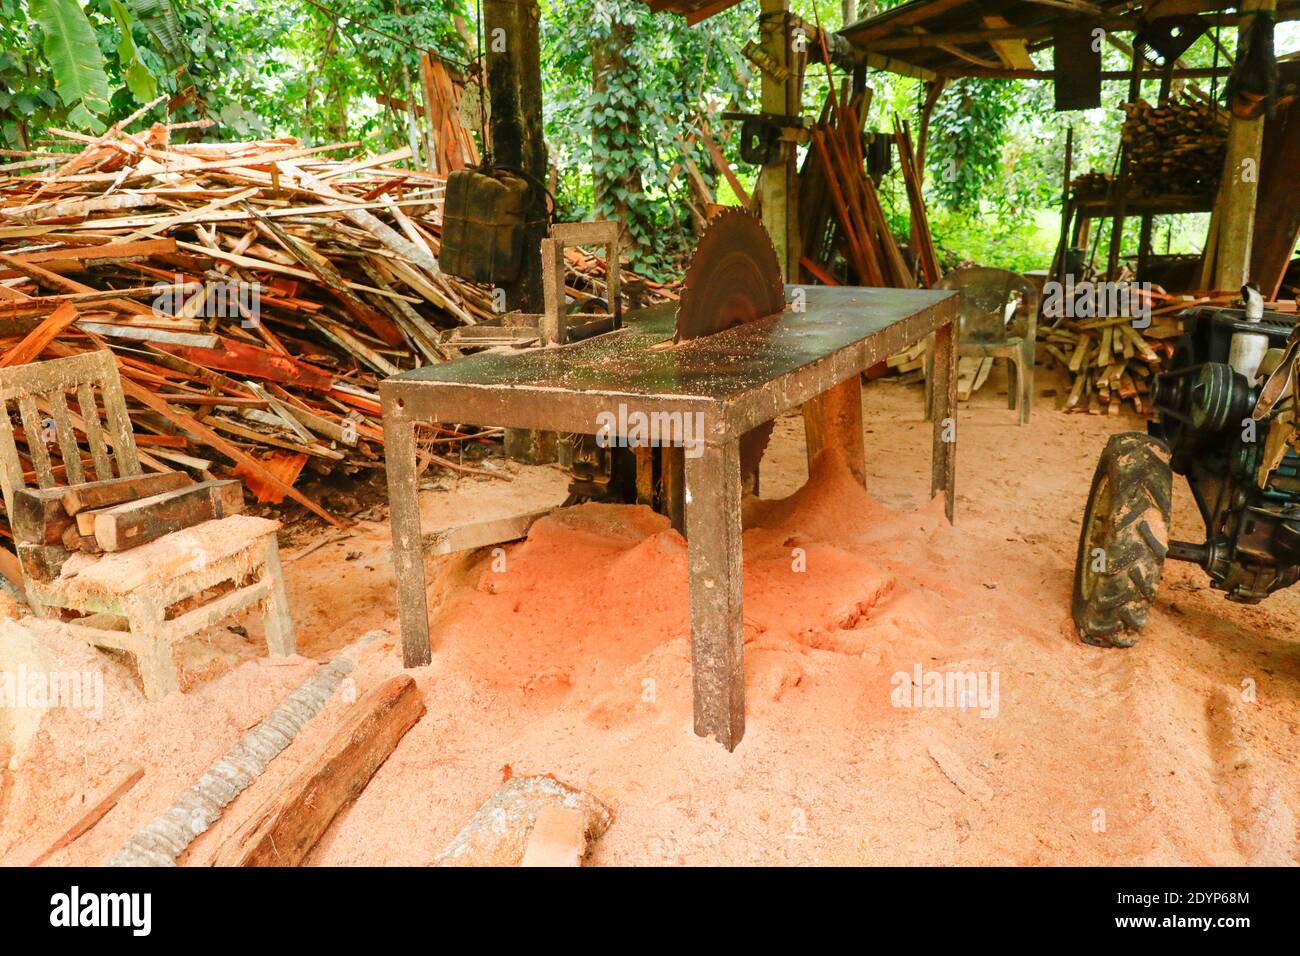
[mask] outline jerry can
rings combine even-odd
[[[506,170],[463,169],[449,173],[447,177],[439,264],[443,271],[467,280],[488,283],[510,283],[517,277],[522,260],[526,207],[529,196],[529,185],[525,179]]]

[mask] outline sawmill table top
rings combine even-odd
[[[951,521],[955,470],[957,296],[947,291],[785,286],[788,308],[779,315],[674,345],[674,302],[631,313],[621,330],[575,343],[516,352],[486,353],[400,374],[381,383],[394,556],[405,666],[420,666],[431,662],[424,556],[426,544],[420,521],[415,429],[421,422],[447,422],[594,434],[623,406],[630,414],[697,413],[703,418],[691,449],[671,449],[680,455],[684,530],[687,537],[695,732],[734,749],[744,735],[741,437],[754,427],[804,404],[809,453],[835,446],[858,481],[865,481],[860,372],[934,334],[929,416],[933,420],[931,494],[945,493]]]
[[[380,384],[385,406],[399,401],[407,413],[424,420],[589,433],[598,431],[597,415],[621,404],[648,412],[704,412],[707,442],[724,442],[799,405],[852,374],[902,350],[950,320],[942,303],[954,295],[945,291],[787,285],[786,302],[803,303],[803,311],[792,310],[712,335],[673,345],[675,303],[670,302],[629,313],[621,330],[563,346],[506,353],[486,353],[399,374]]]

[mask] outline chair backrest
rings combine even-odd
[[[40,489],[90,480],[78,444],[76,432],[82,432],[91,455],[90,465],[95,480],[140,475],[141,468],[115,358],[107,349],[80,355],[0,369],[0,481],[7,513],[12,513],[13,490],[29,486],[18,450],[11,415],[11,405],[17,407],[36,484]],[[52,432],[60,461],[56,465],[47,442]],[[76,400],[76,412],[68,407],[69,392]]]
[[[954,270],[937,283],[935,287],[959,292],[959,335],[961,340],[985,343],[1005,341],[1012,336],[1006,317],[1006,306],[1015,298],[1019,299],[1015,313],[1022,317],[1026,328],[1023,336],[1031,340],[1035,336],[1039,294],[1036,287],[1024,277],[1011,271],[993,268],[973,267]]]

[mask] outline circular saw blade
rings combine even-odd
[[[685,274],[677,311],[675,341],[681,342],[713,334],[781,312],[785,308],[784,285],[777,256],[767,232],[757,217],[739,208],[728,208],[711,219],[695,251]],[[742,436],[740,444],[742,480],[747,481],[755,475],[775,424],[768,421]]]
[[[717,214],[709,223],[694,253],[685,275],[676,316],[676,341],[683,341],[717,333],[741,324],[773,315],[784,308],[784,289],[779,262],[767,232],[755,216],[738,208],[729,208]]]

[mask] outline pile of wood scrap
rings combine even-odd
[[[1064,318],[1049,328],[1039,328],[1038,341],[1047,354],[1071,377],[1072,383],[1065,405],[1065,411],[1086,411],[1093,414],[1119,414],[1124,402],[1129,402],[1138,414],[1151,414],[1152,408],[1148,397],[1153,376],[1164,369],[1174,350],[1174,339],[1182,333],[1181,312],[1203,306],[1231,306],[1240,294],[1220,289],[1173,296],[1156,290],[1150,292],[1149,325],[1146,317],[1100,317],[1075,321]],[[1295,311],[1294,302],[1266,303],[1268,310]]]
[[[52,129],[56,149],[21,169],[0,170],[0,368],[109,347],[117,357],[137,442],[160,467],[182,468],[206,480],[228,459],[242,462],[234,472],[260,501],[277,503],[302,473],[351,475],[383,466],[378,382],[389,375],[457,356],[447,332],[494,318],[491,290],[441,273],[437,262],[444,176],[403,167],[410,148],[372,157],[351,156],[355,143],[308,147],[291,138],[230,143],[179,142],[209,123],[160,124],[132,133],[143,110],[96,137]],[[574,248],[571,294],[577,299],[603,294],[606,262]],[[467,469],[437,452],[478,432],[433,428],[424,462]],[[630,276],[624,281],[653,300],[668,292]],[[297,495],[303,505],[323,514],[317,504]]]
[[[1122,129],[1122,140],[1127,154],[1129,180],[1139,193],[1151,195],[1211,193],[1216,187],[1222,171],[1227,144],[1228,113],[1214,103],[1185,99],[1171,100],[1161,106],[1154,106],[1144,100],[1124,105],[1127,117]]]
[[[1168,318],[1153,321],[1150,327],[1139,330],[1130,316],[1061,322],[1056,328],[1040,331],[1038,340],[1046,351],[1072,378],[1071,389],[1065,403],[1065,411],[1085,411],[1095,414],[1119,414],[1123,402],[1129,401],[1136,412],[1143,414],[1150,412],[1149,394],[1152,376],[1161,370],[1173,351],[1172,339],[1181,332],[1178,323]]]
[[[1071,191],[1077,199],[1093,198],[1103,198],[1109,195],[1115,184],[1115,178],[1110,174],[1093,170],[1075,177],[1071,182]]]

